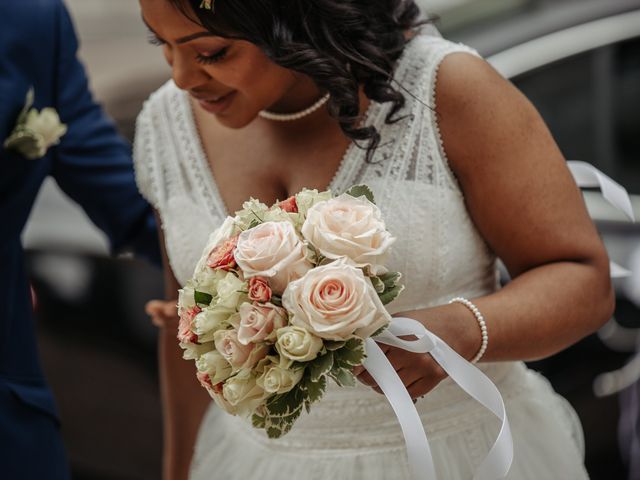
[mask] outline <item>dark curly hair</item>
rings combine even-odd
[[[215,35],[249,41],[257,46],[276,64],[309,76],[321,88],[330,93],[328,109],[346,135],[359,145],[358,141],[367,141],[367,161],[379,143],[381,137],[374,126],[359,128],[359,85],[368,98],[379,103],[392,102],[391,107],[385,121],[391,123],[400,120],[395,116],[405,103],[405,97],[392,83],[394,66],[406,44],[405,32],[427,22],[420,19],[420,12],[413,0],[216,0],[213,11],[201,8],[201,0],[168,0],[182,13]]]

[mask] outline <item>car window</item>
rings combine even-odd
[[[516,85],[536,106],[548,125],[566,158],[586,161],[593,164],[609,175],[617,179],[632,193],[640,193],[640,37],[574,56],[521,75],[513,80]]]

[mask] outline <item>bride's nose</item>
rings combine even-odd
[[[177,87],[183,90],[193,90],[211,80],[210,76],[206,72],[198,62],[191,56],[178,52],[172,52],[171,58],[167,59],[172,68],[172,77]]]

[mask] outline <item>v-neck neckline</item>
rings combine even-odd
[[[186,135],[182,140],[191,144],[181,146],[187,150],[193,149],[195,160],[191,165],[197,176],[203,176],[205,180],[201,185],[210,194],[204,196],[212,198],[216,204],[209,207],[213,214],[217,213],[225,217],[234,215],[229,210],[222,196],[207,156],[197,123],[195,114],[188,92],[179,89],[173,84],[180,101],[183,110],[182,121],[186,122]],[[337,193],[339,183],[349,183],[343,181],[342,177],[350,171],[349,168],[356,160],[363,159],[366,150],[359,147],[354,141],[350,141],[328,185],[325,189]],[[361,126],[374,126],[380,131],[379,125],[372,125],[378,123],[383,116],[379,115],[379,109],[386,105],[370,100],[360,122]],[[406,60],[410,46],[414,43],[415,35],[406,45],[403,52],[397,61],[393,79],[397,79],[398,67]]]

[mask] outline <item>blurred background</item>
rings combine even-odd
[[[61,412],[64,436],[76,480],[160,479],[161,417],[157,379],[155,332],[143,311],[146,300],[162,297],[161,271],[128,257],[107,258],[107,241],[79,208],[63,195],[52,180],[43,187],[23,239],[29,251],[29,267],[37,298],[39,341],[43,363]],[[423,11],[440,16],[436,24],[446,37],[471,45],[527,95],[544,117],[567,158],[587,161],[622,183],[631,194],[636,216],[640,215],[640,0],[419,0]],[[595,396],[593,384],[600,393],[625,387],[640,370],[637,360],[621,372],[611,373],[630,363],[640,339],[640,226],[627,221],[595,192],[586,191],[584,197],[614,260],[632,270],[630,277],[615,282],[618,301],[615,317],[599,332],[560,354],[530,366],[544,373],[577,410],[585,431],[588,469],[593,479],[627,479],[630,446],[639,436],[628,428],[639,410],[629,388],[621,395]],[[159,50],[146,42],[147,33],[139,17],[137,1],[129,0],[67,0],[82,42],[81,55],[89,73],[95,94],[129,141],[133,138],[135,118],[145,98],[171,75]]]

